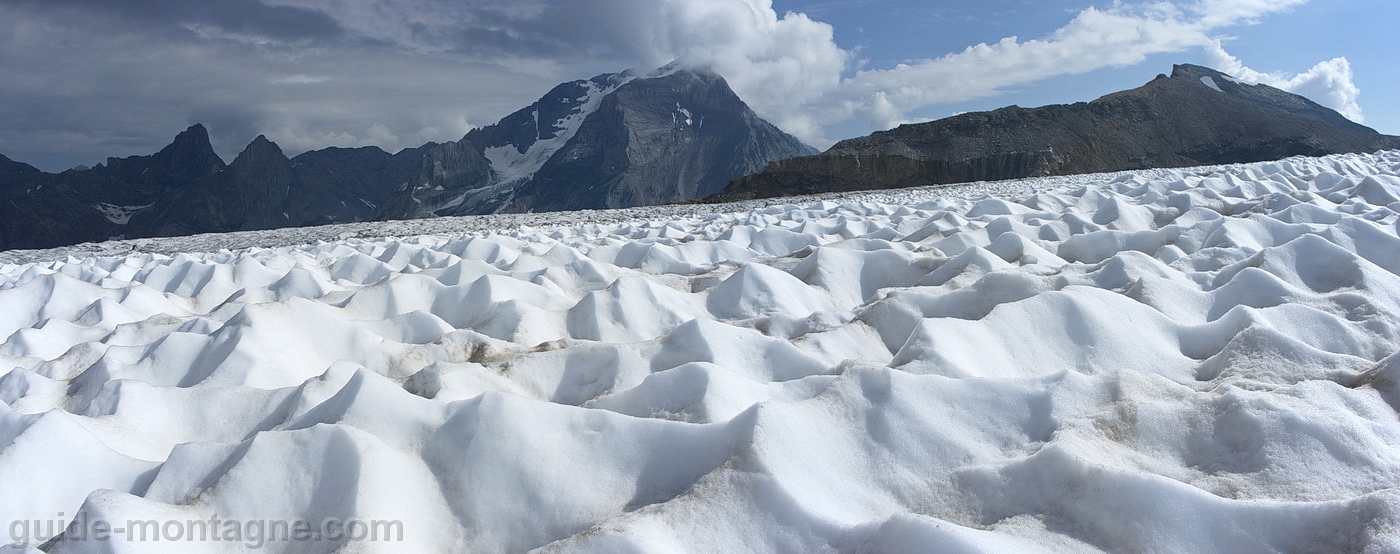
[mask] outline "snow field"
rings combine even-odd
[[[1400,550],[1400,236],[1400,151],[1230,166],[1056,178],[945,189],[911,189],[731,213],[377,239],[215,252],[92,257],[0,264],[0,524],[31,520],[374,519],[402,521],[403,541],[267,542],[272,552],[544,552],[1339,551]],[[22,544],[52,552],[223,552],[240,544],[28,539]]]

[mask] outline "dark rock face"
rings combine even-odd
[[[0,248],[38,248],[120,237],[130,238],[287,227],[368,219],[378,204],[386,199],[393,184],[403,180],[421,161],[423,148],[405,150],[393,156],[375,147],[352,149],[331,148],[309,152],[289,160],[278,146],[260,135],[230,164],[226,165],[211,148],[206,128],[196,124],[176,137],[172,144],[153,155],[110,159],[94,168],[49,174],[7,158],[0,159]]]
[[[288,159],[277,145],[260,135],[226,168],[170,189],[149,209],[136,212],[127,230],[145,236],[174,236],[208,232],[269,229],[366,220],[387,196],[391,185],[403,179],[422,159],[422,149],[408,149],[393,155],[375,147],[349,149],[333,148],[310,152]]]
[[[715,201],[835,191],[862,190],[1149,168],[1263,161],[1298,155],[1318,155],[1400,148],[1400,137],[1381,135],[1307,99],[1264,85],[1248,85],[1209,68],[1178,64],[1170,77],[1162,75],[1140,88],[1107,95],[1092,102],[1027,109],[1014,106],[986,112],[964,114],[929,123],[913,124],[838,143],[820,155],[788,159],[773,163],[765,171],[731,182]]]
[[[38,205],[68,205],[74,203],[76,195],[70,190],[53,186],[58,176],[45,173],[24,163],[14,161],[0,154],[0,245],[15,245],[12,247],[28,247],[42,245],[48,238],[44,235],[51,229],[61,229],[81,241],[83,236],[91,236],[93,233],[82,233],[73,228],[72,219],[87,220],[99,215],[94,211],[68,214],[43,209]]]
[[[755,115],[716,73],[669,68],[644,78],[631,73],[610,74],[559,85],[534,104],[512,114],[496,124],[469,132],[462,140],[428,152],[419,170],[377,215],[382,218],[404,218],[445,215],[610,208],[658,204],[699,198],[717,192],[732,179],[758,171],[774,160],[816,152]]]
[[[203,126],[194,125],[178,135],[171,144],[154,155],[108,158],[107,162],[86,170],[70,170],[57,174],[44,173],[26,165],[8,161],[9,170],[0,169],[0,248],[38,248],[125,236],[152,236],[152,232],[129,234],[128,223],[139,212],[151,209],[172,190],[222,172],[227,167],[210,146],[207,131]]]
[[[535,103],[488,127],[472,130],[460,141],[422,146],[390,154],[378,148],[328,148],[287,158],[278,146],[260,135],[227,166],[212,150],[206,128],[194,124],[156,155],[109,159],[95,168],[50,174],[0,156],[0,249],[39,248],[110,239],[278,228],[334,223],[513,211],[518,212],[635,206],[694,199],[719,191],[728,181],[761,169],[773,160],[816,152],[754,115],[717,74],[672,69],[644,78],[628,72],[560,84]]]
[[[151,230],[152,234],[159,236],[183,235],[232,229],[246,230],[288,227],[290,218],[285,209],[289,193],[299,183],[290,162],[277,145],[260,135],[224,170],[174,189],[158,201],[152,209],[139,212],[132,217],[133,227]]]
[[[519,192],[509,211],[532,209],[537,211],[624,207],[657,204],[701,198],[719,191],[732,179],[758,171],[772,161],[816,152],[755,115],[716,74],[680,72],[664,77],[631,81],[603,100],[598,110],[585,120],[574,141],[564,147]]]
[[[343,148],[329,148],[303,153],[291,159],[292,169],[302,185],[292,189],[288,197],[287,209],[291,225],[298,226],[369,220],[377,208],[387,200],[394,188],[402,185],[423,160],[425,151],[430,151],[439,145],[430,143],[421,147],[403,150],[395,154],[390,154],[377,147]]]
[[[154,195],[222,171],[226,166],[210,145],[207,130],[201,125],[194,125],[178,135],[171,144],[152,156],[136,156],[125,158],[108,158],[105,166],[111,181],[131,188],[142,195]]]

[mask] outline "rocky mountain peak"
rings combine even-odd
[[[213,147],[210,147],[210,139],[207,128],[201,124],[195,123],[180,133],[176,135],[171,144],[161,151],[183,151],[202,150],[208,148],[211,152]]]
[[[171,143],[155,154],[148,156],[133,156],[122,158],[108,158],[105,165],[94,170],[70,171],[72,178],[81,181],[95,178],[128,184],[140,196],[153,196],[223,170],[225,164],[211,146],[207,130],[203,125],[195,124],[178,134]],[[128,195],[124,202],[141,202],[139,198]]]
[[[1170,78],[1177,79],[1198,79],[1204,76],[1229,78],[1234,79],[1220,71],[1207,67],[1191,64],[1174,64]]]
[[[239,156],[239,158],[247,156],[256,156],[268,154],[275,154],[285,157],[280,148],[276,143],[270,140],[264,135],[259,134],[255,139],[254,138]]]
[[[276,143],[267,139],[262,133],[246,146],[230,166],[244,169],[267,164],[291,166],[291,162]]]
[[[773,160],[816,152],[752,113],[718,74],[673,64],[645,74],[629,70],[560,84],[530,105],[489,126],[470,131],[460,142],[443,145],[425,154],[423,168],[377,213],[378,217],[399,218],[500,212],[612,208],[690,200],[718,190],[730,179],[758,170]]]

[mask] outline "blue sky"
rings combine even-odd
[[[209,126],[216,150],[229,161],[257,134],[266,134],[290,155],[319,147],[376,145],[391,151],[432,141],[453,140],[533,101],[559,82],[630,68],[649,69],[677,59],[719,71],[759,114],[817,147],[898,124],[1011,105],[1031,106],[1082,101],[1141,85],[1177,63],[1196,63],[1297,92],[1388,134],[1400,134],[1400,77],[1393,34],[1400,26],[1400,3],[1395,0],[1081,0],[941,2],[894,0],[134,0],[0,0],[0,153],[48,170],[98,163],[106,157],[153,153],[192,122]]]
[[[1207,35],[1219,40],[1221,49],[1246,67],[1275,79],[1259,79],[1284,89],[1283,82],[1311,70],[1321,62],[1344,59],[1351,75],[1323,74],[1321,78],[1345,78],[1358,92],[1353,99],[1359,110],[1343,112],[1386,134],[1400,134],[1400,93],[1400,69],[1396,69],[1394,29],[1400,29],[1400,2],[1389,0],[1295,1],[1283,9],[1269,9],[1289,2],[1238,2],[1258,8],[1260,14],[1209,30]],[[772,5],[778,13],[799,12],[834,26],[834,42],[854,54],[857,68],[879,69],[957,54],[975,43],[995,44],[1009,36],[1023,42],[1050,38],[1087,9],[1109,11],[1132,3],[1050,0],[988,0],[980,2],[931,2],[863,0],[777,0]],[[947,102],[936,101],[902,112],[907,120],[935,119],[966,111],[987,110],[1011,104],[1029,106],[1086,101],[1111,92],[1140,86],[1158,73],[1168,73],[1174,63],[1195,63],[1231,71],[1203,48],[1193,46],[1146,53],[1139,62],[1106,65],[1084,72],[1070,71],[998,87],[996,92],[971,99]],[[871,125],[848,121],[826,127],[830,134],[860,134]],[[1301,86],[1293,90],[1337,109],[1343,106]],[[1189,6],[1192,2],[1173,2],[1178,6]]]
[[[1313,0],[1261,17],[1251,24],[1233,26],[1218,33],[1224,48],[1249,67],[1262,72],[1286,75],[1303,73],[1321,61],[1344,57],[1350,65],[1365,123],[1383,133],[1400,135],[1400,68],[1395,61],[1400,50],[1395,33],[1400,27],[1400,3],[1393,0]],[[1031,40],[1052,34],[1086,8],[1111,8],[1112,2],[1048,0],[988,0],[980,2],[939,2],[852,0],[776,0],[773,5],[777,12],[797,11],[833,25],[837,44],[855,53],[867,67],[886,67],[959,52],[971,44],[996,42],[1009,35]],[[1174,63],[1210,64],[1199,48],[1149,55],[1141,63],[1097,69],[1083,74],[1060,75],[1005,89],[1003,93],[963,102],[933,105],[909,112],[916,119],[944,117],[957,112],[992,109],[1011,104],[1033,106],[1089,100],[1106,93],[1138,86],[1157,73],[1166,73]]]

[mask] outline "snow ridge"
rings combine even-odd
[[[403,522],[403,541],[270,541],[260,547],[275,552],[881,551],[1386,551],[1400,548],[1400,417],[1400,151],[1177,170],[1158,170],[858,194],[719,213],[638,210],[573,214],[555,224],[199,253],[145,253],[0,263],[0,521],[377,519]],[[101,542],[34,534],[15,541],[55,552],[238,551],[239,542]]]

